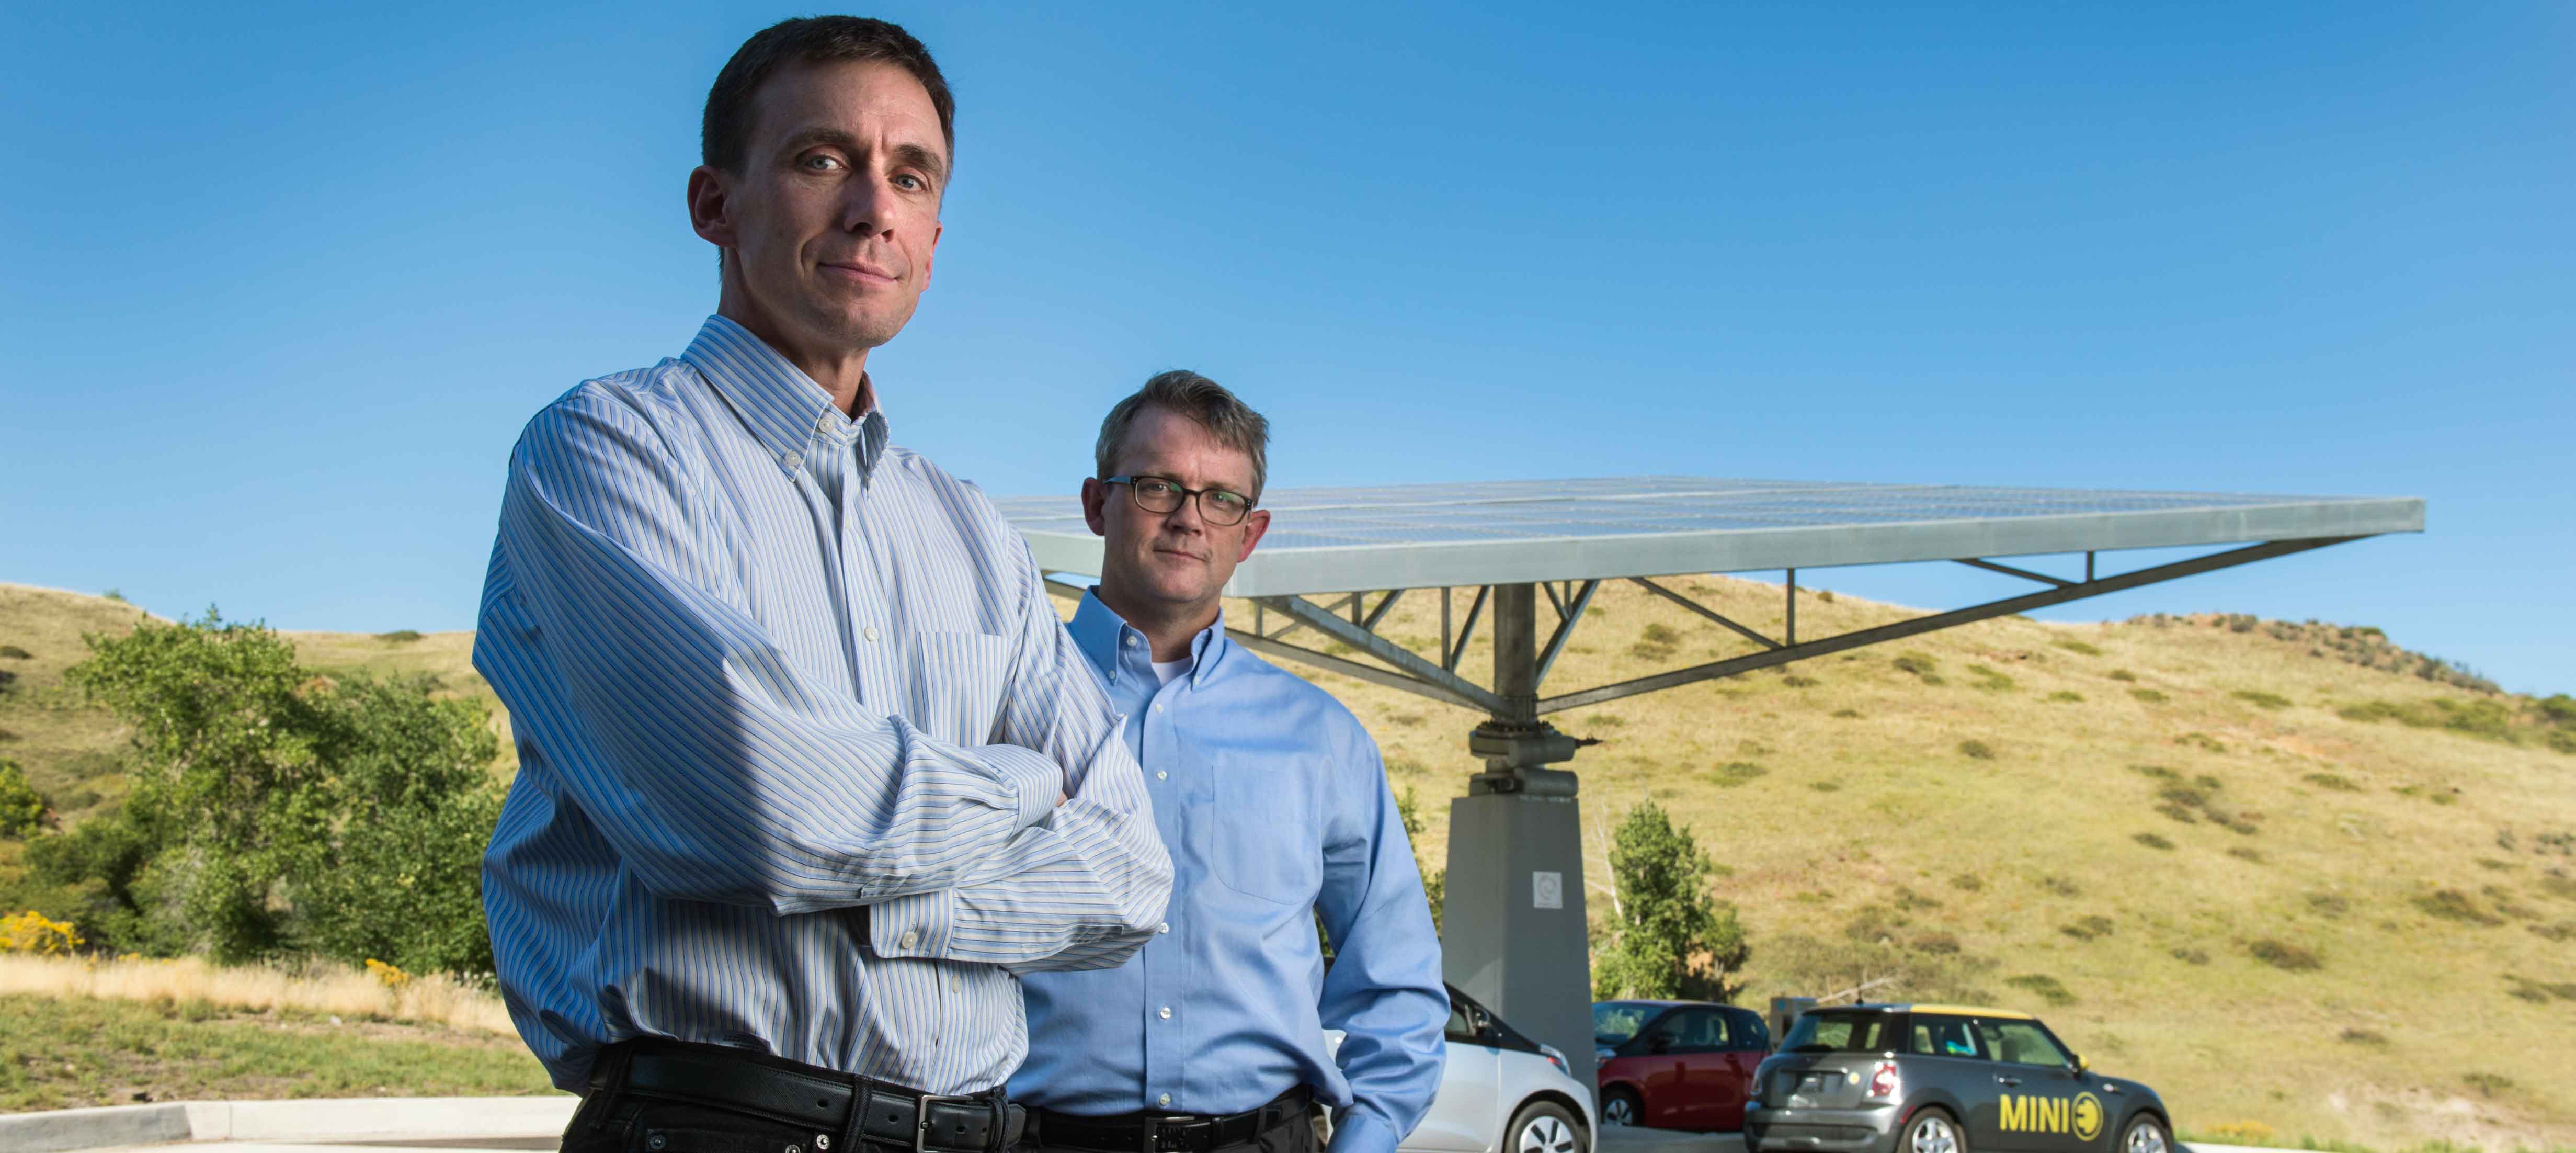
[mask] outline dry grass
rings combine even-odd
[[[1552,715],[1565,732],[1604,739],[1574,761],[1593,822],[1651,795],[1731,869],[1713,888],[1738,906],[1755,948],[1745,1001],[1893,972],[2026,1005],[2039,996],[2006,979],[2044,974],[2074,1000],[2048,1019],[2102,1071],[2156,1084],[2187,1127],[2253,1117],[2285,1134],[2393,1148],[2451,1139],[2498,1148],[2576,1144],[2576,1103],[2525,1084],[2484,1094],[2460,1079],[2495,1052],[2553,1052],[2576,1006],[2545,990],[2576,976],[2576,756],[2340,714],[2373,701],[2424,709],[2470,691],[2311,653],[2311,646],[2203,618],[2074,626],[2004,618],[1760,673]],[[1556,693],[1749,651],[1749,642],[1630,585],[1604,585],[1546,685]],[[1303,673],[1347,703],[1380,741],[1396,790],[1421,790],[1431,867],[1444,864],[1447,806],[1479,764],[1464,747],[1476,714],[1345,677]],[[438,673],[452,691],[489,695],[465,666],[463,633],[392,643],[367,634],[296,634],[308,664]],[[79,642],[44,616],[131,620],[132,608],[61,593],[41,605],[0,587],[0,640],[33,650],[37,694]],[[1783,619],[1780,587],[1720,576],[1667,582],[1728,616],[1777,635]],[[1801,591],[1800,634],[1817,636],[1912,618],[1917,610]],[[1419,653],[1438,643],[1438,594],[1413,592],[1380,628]],[[2157,814],[2163,788],[2218,780],[2189,824]],[[2431,913],[2416,898],[2455,891],[2495,924]],[[1885,945],[1845,935],[1858,913],[1874,904]],[[1938,907],[1892,908],[1899,886],[1942,894]],[[1459,671],[1482,683],[1490,657],[1480,642]],[[2113,929],[2082,940],[2059,930],[2091,916]],[[2260,941],[2276,958],[2316,958],[2317,969],[2283,968],[2253,952]],[[0,697],[0,728],[24,729],[13,700]],[[2391,1039],[2385,1046],[2332,1043],[2349,1030]],[[93,714],[68,712],[45,723],[96,725]],[[1248,626],[1251,606],[1229,602],[1230,621]],[[1974,740],[1997,755],[1977,760],[1957,751]],[[2310,900],[2322,891],[2345,902],[2334,912]],[[1929,675],[1894,666],[1916,653]]]
[[[0,995],[30,995],[189,1004],[263,1012],[286,1010],[359,1019],[433,1023],[456,1029],[513,1037],[517,1036],[500,998],[440,975],[407,978],[393,985],[367,972],[321,962],[291,970],[273,967],[218,967],[192,957],[174,960],[98,960],[0,955]]]

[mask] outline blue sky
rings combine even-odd
[[[1606,16],[1563,6],[881,6],[936,51],[960,95],[959,152],[937,282],[911,328],[870,363],[900,439],[999,494],[1072,490],[1101,410],[1157,369],[1190,366],[1230,384],[1274,417],[1273,483],[1305,485],[1642,473],[2425,496],[2430,529],[2068,606],[2062,620],[2211,609],[2370,624],[2527,691],[2576,690],[2568,507],[2576,414],[2576,7],[2539,5],[1831,5],[1634,7]],[[0,580],[123,594],[164,614],[222,609],[294,629],[470,628],[509,446],[528,415],[578,380],[675,355],[714,303],[714,261],[681,206],[704,89],[740,39],[789,11],[734,4],[10,8],[0,15],[13,66],[0,75],[0,338]],[[1952,565],[1803,573],[1801,582],[1941,607],[2023,586]]]

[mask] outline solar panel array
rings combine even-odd
[[[2423,505],[2414,499],[1752,480],[1660,476],[1273,490],[1262,499],[1273,526],[1229,590],[1244,595],[1869,563],[2421,531]],[[1100,547],[1083,522],[1077,498],[1011,497],[996,502],[1052,571],[1095,572]]]

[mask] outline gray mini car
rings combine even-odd
[[[1964,1006],[1867,1004],[1808,1010],[1789,1029],[1776,1052],[1757,1067],[1744,1133],[1748,1153],[2172,1153],[2171,1118],[2157,1093],[2142,1084],[2097,1075],[2035,1017],[2013,1011]]]

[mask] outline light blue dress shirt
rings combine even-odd
[[[1118,965],[1160,924],[1170,874],[1138,768],[1097,681],[1062,629],[1025,545],[978,490],[890,441],[881,411],[849,420],[821,387],[743,327],[711,317],[681,359],[580,384],[531,420],[513,452],[472,655],[509,712],[521,764],[485,857],[484,894],[502,992],[520,1033],[562,1088],[580,1088],[600,1045],[640,1035],[735,1045],[947,1095],[989,1089],[1019,1064],[1025,1045],[1017,972]]]
[[[1448,1008],[1439,949],[1417,868],[1375,745],[1353,715],[1329,694],[1225,639],[1222,620],[1193,639],[1188,668],[1165,685],[1154,674],[1150,644],[1093,595],[1086,595],[1068,629],[1127,718],[1123,737],[1144,768],[1155,820],[1176,872],[1164,929],[1123,969],[1025,975],[1031,1054],[1008,1086],[1015,1101],[1095,1117],[1142,1111],[1230,1114],[1254,1108],[1302,1082],[1335,1110],[1334,1153],[1389,1153],[1425,1112],[1442,1076]],[[1317,913],[1335,945],[1336,961],[1326,970],[1316,936]],[[1329,1028],[1347,1032],[1335,1064],[1322,1033]]]

